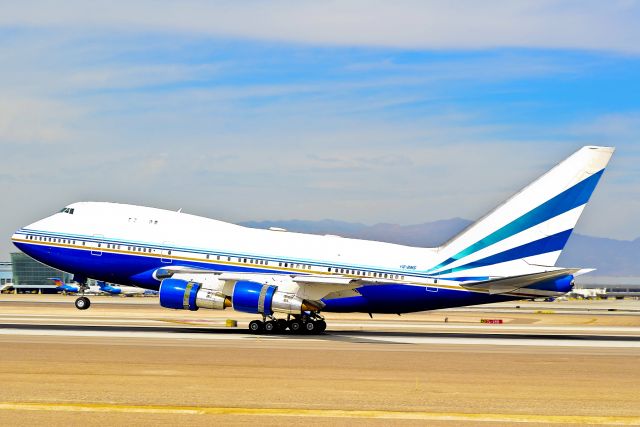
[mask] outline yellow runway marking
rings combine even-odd
[[[48,403],[26,402],[0,402],[0,410],[82,412],[149,413],[160,414],[224,415],[287,417],[350,418],[355,419],[391,419],[414,420],[449,421],[506,422],[519,423],[615,425],[640,425],[640,416],[608,416],[509,414],[475,413],[446,413],[415,411],[350,410],[324,409],[264,408],[212,407],[204,407],[147,405],[131,405],[88,403]]]

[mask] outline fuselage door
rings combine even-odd
[[[162,246],[161,257],[161,262],[166,263],[172,263],[172,255],[171,242],[167,242],[165,241]]]
[[[91,251],[91,255],[97,256],[101,256],[102,254],[102,248],[104,237],[104,235],[98,234],[94,234],[93,237],[94,242],[94,246]]]

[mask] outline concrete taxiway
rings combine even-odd
[[[104,425],[127,424],[182,425],[241,424],[284,425],[318,422],[333,425],[479,425],[580,425],[640,425],[640,301],[523,303],[413,314],[404,316],[328,315],[329,332],[319,336],[277,335],[252,336],[244,330],[252,316],[229,311],[172,311],[159,308],[155,298],[93,297],[91,310],[79,311],[73,307],[73,297],[40,295],[0,295],[0,425]],[[238,320],[238,328],[225,327],[227,318]],[[502,324],[480,323],[484,319],[502,320]]]

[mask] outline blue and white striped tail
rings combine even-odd
[[[445,278],[470,277],[502,277],[535,273],[555,264],[614,151],[612,147],[587,146],[582,148],[491,212],[438,249],[438,263],[427,271],[432,276]]]

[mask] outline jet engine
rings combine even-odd
[[[292,294],[279,291],[277,286],[251,281],[238,281],[234,284],[231,296],[226,295],[219,291],[202,287],[202,283],[178,279],[169,278],[162,281],[160,288],[160,305],[166,308],[196,310],[200,308],[221,309],[232,306],[234,310],[249,313],[271,315],[275,312],[290,314],[299,314],[305,311],[317,311],[318,307]]]
[[[201,283],[190,281],[169,278],[162,280],[159,293],[161,306],[166,308],[191,310],[194,311],[200,308],[221,309],[231,306],[231,301],[229,297],[218,291],[211,289],[203,288]]]

